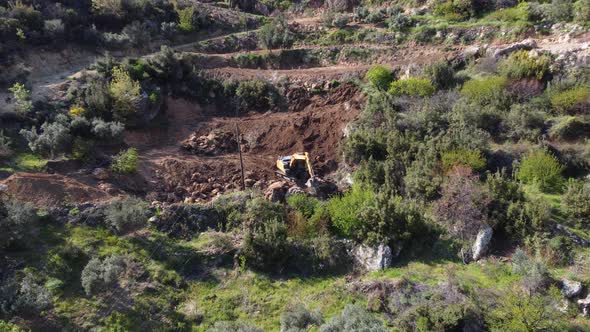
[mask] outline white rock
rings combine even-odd
[[[568,298],[572,298],[577,296],[581,293],[582,289],[582,283],[577,281],[567,280],[569,279],[564,279],[562,280],[562,284],[561,291],[562,295]]]
[[[352,254],[354,259],[357,264],[361,266],[365,269],[369,271],[376,271],[384,269],[390,266],[392,262],[393,256],[391,248],[387,245],[382,243],[375,247],[370,246],[362,244],[354,248]]]
[[[486,228],[480,230],[473,245],[472,250],[472,258],[475,262],[480,259],[488,252],[490,245],[493,233],[492,227],[486,226]]]

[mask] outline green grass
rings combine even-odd
[[[47,165],[47,160],[37,155],[30,153],[20,153],[15,155],[12,159],[4,164],[0,164],[0,170],[10,172],[26,171],[33,172],[40,171]]]

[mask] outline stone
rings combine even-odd
[[[478,232],[477,236],[472,248],[472,260],[476,261],[482,258],[488,251],[490,247],[493,231],[491,227],[487,226]]]
[[[273,183],[269,185],[265,192],[265,198],[270,201],[273,202],[281,202],[285,200],[285,196],[288,188],[288,186],[287,182],[283,181],[279,181]]]
[[[577,281],[567,280],[569,279],[563,279],[561,282],[561,294],[567,298],[573,298],[579,295],[582,291],[582,283]]]
[[[587,240],[572,232],[566,227],[560,224],[557,224],[555,228],[557,232],[567,236],[575,243],[581,246],[587,247],[590,246],[590,241]]]
[[[586,317],[590,315],[590,295],[585,298],[586,299],[581,299],[576,302],[580,305],[580,306],[582,310],[582,314]]]
[[[107,169],[103,168],[95,168],[92,173],[95,179],[100,180],[106,180],[110,178],[110,173]]]
[[[393,254],[392,250],[387,244],[382,243],[377,246],[370,246],[363,244],[357,246],[353,249],[352,254],[355,263],[362,267],[368,271],[376,271],[384,269],[390,266],[392,262],[393,258]]]

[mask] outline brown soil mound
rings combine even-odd
[[[86,183],[74,178],[56,174],[28,173],[17,173],[4,180],[2,183],[7,186],[7,192],[18,200],[29,202],[39,206],[53,206],[65,203],[76,203],[102,201],[108,200],[111,196],[92,183]]]

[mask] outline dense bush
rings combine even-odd
[[[529,153],[523,158],[518,170],[517,177],[524,183],[533,185],[543,192],[552,192],[561,191],[563,184],[563,178],[561,174],[563,168],[555,156],[550,153],[543,150],[537,150]]]
[[[580,226],[587,227],[590,223],[590,181],[578,181],[572,180],[567,183],[567,188],[563,197],[563,203],[565,210],[569,216],[575,219]]]
[[[529,52],[524,50],[512,53],[509,57],[500,63],[499,68],[499,72],[505,77],[516,80],[528,78],[534,78],[540,80],[546,78],[549,74],[552,61],[549,55],[531,56]]]
[[[266,112],[279,105],[280,97],[275,87],[271,84],[263,80],[255,79],[256,80],[243,81],[239,83],[235,92],[236,95],[239,99],[242,105],[247,110],[252,110]]]
[[[105,209],[105,220],[108,228],[119,234],[124,234],[147,224],[147,220],[151,214],[147,203],[137,198],[128,197],[110,202]]]
[[[433,63],[425,68],[425,73],[431,81],[434,86],[438,89],[448,89],[453,87],[456,83],[454,70],[450,64],[446,61],[439,61]]]
[[[486,78],[470,80],[464,84],[461,90],[461,94],[469,99],[482,105],[494,104],[503,99],[504,90],[508,81],[505,78],[496,76],[486,77]]]
[[[35,209],[30,205],[13,200],[8,200],[6,201],[0,201],[0,249],[5,249],[10,246],[25,247],[29,242],[24,240],[28,235],[31,234],[35,226],[35,222],[39,219]]]
[[[319,327],[324,321],[321,312],[318,311],[312,312],[306,308],[302,305],[297,305],[292,309],[286,312],[281,315],[280,324],[281,324],[280,329],[281,332],[302,332],[307,331],[314,326]]]
[[[350,191],[345,194],[341,197],[332,198],[328,203],[327,208],[331,218],[332,224],[339,234],[349,238],[363,239],[363,234],[367,231],[363,229],[368,226],[366,221],[362,219],[361,211],[369,204],[375,200],[375,196],[372,191],[359,185],[353,185]]]
[[[59,114],[53,123],[48,121],[41,125],[41,130],[40,134],[34,126],[31,130],[22,129],[20,133],[27,140],[29,148],[34,152],[42,155],[49,156],[53,158],[69,150],[71,139],[69,124],[66,116]]]
[[[390,69],[384,66],[380,65],[375,65],[368,70],[364,78],[373,86],[381,90],[387,90],[394,79],[394,75]]]
[[[512,258],[512,269],[514,273],[520,275],[522,278],[522,285],[529,291],[533,293],[539,292],[549,285],[550,277],[547,267],[541,260],[530,258],[522,249],[517,249]]]
[[[288,235],[286,225],[282,222],[275,220],[268,220],[254,229],[250,230],[246,235],[241,252],[247,265],[254,268],[275,273],[282,273],[286,265],[289,258],[289,243],[287,239]]]
[[[132,80],[128,72],[124,69],[120,67],[115,67],[112,72],[112,79],[109,85],[109,93],[114,102],[113,115],[116,120],[124,122],[128,117],[137,111],[141,93],[141,88],[139,82]]]
[[[505,296],[499,298],[499,305],[491,310],[490,314],[486,316],[486,322],[490,327],[492,331],[555,331],[566,330],[568,329],[559,322],[566,315],[559,310],[558,302],[562,299],[558,296],[559,290],[554,290],[550,295],[532,294],[525,292],[512,292]]]
[[[102,260],[95,258],[91,259],[81,273],[81,283],[87,295],[92,295],[102,291],[106,291],[107,290],[118,282],[120,274],[125,270],[126,264],[125,259],[120,256],[110,256]]]
[[[434,8],[434,14],[444,17],[449,20],[465,20],[471,17],[475,14],[475,8],[472,0],[448,0],[448,1],[440,3]]]
[[[418,78],[409,78],[405,79],[402,79],[391,82],[388,92],[395,96],[407,95],[417,97],[426,97],[431,95],[435,92],[435,88],[432,83],[428,79]]]
[[[557,111],[561,113],[567,113],[586,112],[588,107],[590,104],[590,87],[586,86],[579,86],[567,90],[550,93],[549,97],[551,102],[552,107]]]
[[[506,123],[508,127],[508,136],[514,140],[526,140],[536,142],[541,135],[545,125],[545,114],[531,106],[518,104],[514,104],[511,108],[506,120]]]
[[[575,19],[577,22],[584,23],[590,21],[590,1],[588,0],[579,0],[574,3],[574,11]]]
[[[295,34],[291,30],[287,21],[281,16],[266,24],[259,30],[258,35],[258,39],[261,47],[270,50],[276,48],[290,48],[295,40]]]
[[[4,134],[4,130],[0,130],[0,159],[2,159],[7,158],[11,156],[13,152],[12,147],[12,139]]]
[[[373,316],[360,306],[351,305],[347,305],[341,313],[335,316],[328,322],[320,327],[320,332],[353,332],[357,331],[378,332],[386,332],[385,327],[381,321]]]
[[[110,168],[115,172],[125,174],[129,174],[137,172],[138,162],[138,154],[136,148],[130,148],[114,156]]]
[[[18,112],[23,114],[31,112],[33,109],[33,105],[31,99],[31,93],[24,85],[19,83],[16,83],[8,90],[13,93],[13,96],[15,100],[15,110]]]
[[[486,160],[482,155],[480,151],[467,149],[454,149],[445,152],[441,155],[441,159],[443,166],[443,170],[446,172],[450,170],[454,167],[458,165],[466,166],[477,172],[484,170],[486,165]]]
[[[472,174],[470,169],[462,167],[455,167],[444,183],[442,189],[442,197],[433,205],[433,214],[438,221],[447,228],[450,234],[458,237],[462,240],[470,241],[474,239],[480,229],[486,225],[487,221],[486,211],[490,202],[490,197],[488,192],[478,182],[477,177]]]

